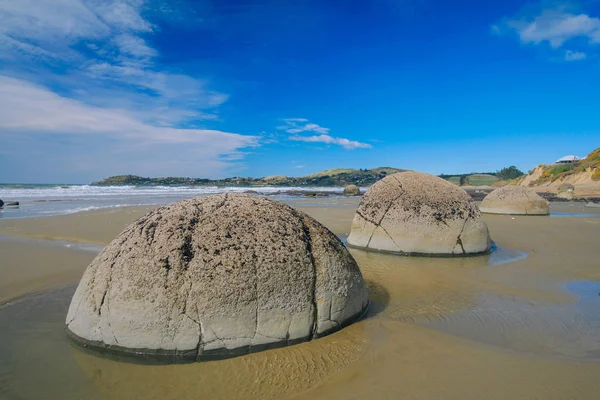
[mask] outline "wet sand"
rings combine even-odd
[[[586,208],[574,203],[553,204],[551,210],[564,216],[538,217],[484,216],[499,250],[490,255],[464,258],[409,258],[352,249],[370,289],[371,308],[366,319],[328,337],[290,347],[222,361],[179,365],[138,365],[94,356],[71,346],[64,335],[64,317],[77,280],[93,256],[92,252],[51,240],[37,241],[30,238],[73,239],[72,242],[106,244],[146,209],[105,210],[58,217],[0,221],[0,235],[16,235],[15,239],[0,238],[0,303],[14,297],[22,297],[0,309],[0,398],[17,399],[248,399],[252,398],[341,399],[393,398],[416,399],[596,399],[600,392],[600,251],[600,210]],[[289,202],[327,225],[336,235],[347,236],[357,200],[302,199]],[[33,296],[22,296],[49,287],[56,288]],[[33,281],[44,283],[44,287],[23,283]]]

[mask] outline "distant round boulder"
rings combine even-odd
[[[4,203],[0,198],[0,208],[3,207]]]
[[[344,189],[343,193],[345,197],[346,196],[360,196],[360,189],[358,186],[354,185],[347,185]]]
[[[403,254],[440,255],[463,255],[489,252],[491,245],[488,229],[476,205],[468,194],[461,188],[443,179],[424,173],[406,171],[387,176],[370,187],[365,194],[354,217],[348,243],[352,247]]]
[[[129,226],[98,255],[87,268],[72,299],[66,321],[68,335],[78,343],[101,350],[198,360],[229,357],[265,349],[289,345],[325,335],[341,328],[359,318],[367,307],[367,291],[357,264],[339,239],[314,219],[286,205],[256,196],[240,194],[222,194],[189,199],[156,209]]]
[[[493,191],[485,197],[480,206],[480,210],[484,213],[497,214],[524,215],[546,215],[550,214],[548,202],[540,196],[533,190],[525,187],[508,185],[497,189]]]
[[[556,196],[557,198],[567,200],[574,200],[575,196],[573,191],[562,191],[564,192],[559,192]]]
[[[575,190],[575,186],[569,183],[563,183],[558,186],[558,193],[569,192],[574,192]]]

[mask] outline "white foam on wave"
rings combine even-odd
[[[164,203],[130,203],[116,204],[96,206],[86,206],[70,208],[58,210],[52,210],[38,211],[39,214],[53,215],[64,214],[71,214],[81,212],[92,211],[96,210],[118,208],[123,207],[150,206],[161,205]]]
[[[56,186],[48,187],[0,187],[0,198],[13,199],[86,199],[127,196],[190,196],[223,193],[241,193],[245,191],[252,190],[265,194],[294,190],[311,191],[334,192],[344,190],[340,187],[226,187],[204,186],[107,186],[76,185],[67,187]]]

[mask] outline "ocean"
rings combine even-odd
[[[339,195],[344,189],[340,187],[220,187],[212,186],[106,186],[47,184],[42,185],[26,184],[0,184],[0,197],[4,202],[11,201],[19,201],[19,207],[5,207],[0,210],[0,218],[20,218],[70,214],[83,211],[130,206],[162,205],[192,197],[222,193],[241,193],[252,190],[264,195],[268,195],[277,201],[291,197],[285,193],[292,191],[311,191],[326,192]]]

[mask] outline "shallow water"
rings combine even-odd
[[[80,185],[4,185],[0,184],[0,199],[7,201],[20,201],[20,206],[8,206],[0,209],[0,219],[22,218],[70,214],[79,212],[103,209],[113,209],[128,206],[153,206],[162,205],[196,196],[201,196],[222,193],[242,193],[250,190],[280,201],[285,201],[293,196],[278,193],[288,191],[309,191],[330,192],[334,198],[343,199],[339,194],[343,191],[343,187],[227,187],[205,186],[102,186]]]
[[[464,258],[426,258],[406,257],[352,250],[361,267],[370,290],[371,305],[367,318],[333,335],[307,343],[228,360],[180,365],[138,365],[95,356],[72,346],[64,333],[64,318],[74,289],[72,285],[26,298],[0,308],[0,325],[3,331],[0,345],[0,395],[10,399],[130,399],[166,399],[209,398],[213,399],[276,398],[289,397],[320,385],[349,367],[363,363],[373,349],[394,345],[388,323],[398,321],[427,327],[471,340],[533,354],[595,360],[600,353],[600,317],[598,313],[600,284],[593,282],[572,282],[561,289],[575,294],[573,303],[560,306],[534,302],[512,297],[493,296],[470,284],[472,275],[499,268],[523,256],[522,252],[500,247],[489,255]],[[388,368],[401,368],[391,363]]]
[[[367,318],[327,337],[293,346],[220,361],[173,365],[139,365],[96,356],[71,346],[64,332],[64,319],[74,289],[73,285],[52,290],[13,302],[0,309],[0,398],[5,399],[240,399],[366,399],[377,398],[430,399],[595,399],[600,388],[600,272],[596,266],[600,253],[596,246],[600,227],[596,218],[537,218],[489,216],[487,220],[497,246],[491,254],[461,258],[434,258],[406,257],[351,249],[370,290],[370,307]],[[310,207],[310,211],[340,235],[348,230],[352,215],[351,207]]]

